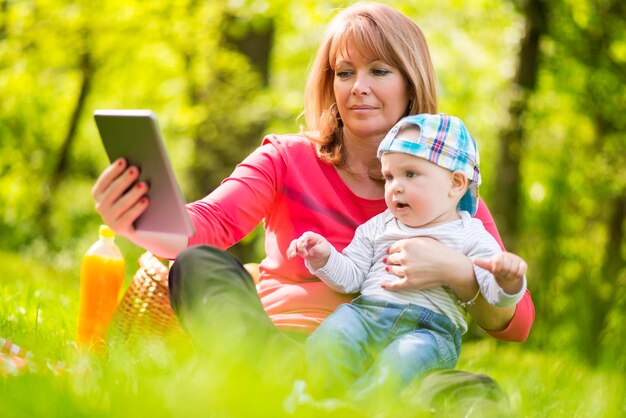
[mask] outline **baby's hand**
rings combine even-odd
[[[329,242],[322,236],[316,233],[308,231],[303,234],[298,238],[291,242],[286,252],[287,258],[290,259],[298,255],[305,259],[311,266],[315,270],[316,270],[324,266],[327,262],[330,255],[331,247]]]
[[[491,272],[494,276],[497,282],[507,294],[514,294],[520,291],[523,285],[523,281],[527,268],[526,262],[520,257],[512,253],[507,252],[503,252],[493,256],[490,260],[476,259],[473,260],[474,264]]]

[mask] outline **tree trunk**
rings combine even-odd
[[[621,195],[615,197],[611,202],[609,206],[611,209],[611,217],[607,226],[609,234],[605,249],[605,256],[602,270],[604,279],[608,281],[614,288],[618,285],[617,280],[619,273],[626,265],[626,261],[624,258],[622,248],[624,240],[625,230],[624,232],[626,217],[626,191],[623,191]]]
[[[513,88],[513,96],[509,106],[509,122],[501,131],[499,140],[500,148],[498,161],[496,166],[495,191],[492,207],[493,213],[504,242],[509,250],[514,251],[517,246],[516,240],[519,232],[520,219],[522,215],[521,206],[521,177],[520,168],[521,164],[524,134],[523,119],[528,108],[528,101],[535,89],[540,62],[540,42],[547,29],[546,27],[547,15],[545,0],[528,0],[524,5],[525,26],[526,32],[521,44],[516,75]]]
[[[8,18],[9,4],[9,0],[0,0],[0,40],[6,39],[8,35]]]
[[[595,363],[599,363],[602,358],[609,364],[622,372],[626,370],[626,360],[623,353],[623,347],[616,344],[616,338],[623,338],[626,327],[625,321],[610,321],[612,312],[617,312],[619,317],[623,318],[625,301],[623,285],[626,266],[623,249],[625,244],[626,214],[626,190],[611,202],[612,215],[608,224],[609,237],[606,243],[605,254],[601,279],[607,280],[611,287],[609,300],[604,302],[602,311],[594,310],[597,315],[596,321],[599,327],[597,335],[602,343],[596,345],[601,348],[596,351],[593,359]]]
[[[266,121],[250,120],[235,120],[235,110],[244,103],[254,98],[262,88],[267,87],[269,79],[269,65],[274,36],[275,25],[272,18],[256,17],[254,22],[242,19],[227,13],[223,16],[220,31],[223,35],[221,42],[221,48],[232,50],[244,56],[252,67],[259,75],[259,81],[253,85],[240,83],[230,67],[223,68],[212,62],[205,65],[211,65],[214,75],[211,80],[198,80],[194,78],[193,67],[203,55],[197,50],[183,52],[183,58],[186,65],[189,101],[194,107],[203,106],[206,110],[205,120],[199,124],[194,135],[194,157],[189,168],[192,190],[194,195],[205,195],[218,186],[223,178],[228,175],[247,153],[259,144],[266,125]],[[258,237],[252,237],[231,247],[229,251],[243,262],[260,261],[255,253]],[[229,98],[218,103],[212,98],[225,96]]]
[[[607,223],[608,237],[605,245],[603,262],[600,277],[601,283],[595,282],[588,293],[589,302],[594,308],[589,312],[590,316],[588,330],[589,340],[585,345],[587,353],[587,357],[592,364],[597,365],[606,345],[613,345],[614,341],[601,341],[605,331],[609,329],[610,325],[608,320],[611,310],[617,306],[616,296],[618,292],[620,271],[625,267],[626,263],[622,254],[622,244],[624,240],[624,225],[626,218],[626,191],[610,201],[607,206],[611,210],[609,222]]]
[[[274,22],[271,18],[267,18],[261,26],[254,26],[247,22],[243,36],[233,37],[228,35],[230,31],[226,31],[225,44],[234,46],[236,50],[246,56],[253,67],[261,76],[261,88],[267,88],[269,81],[269,66],[274,37],[275,26]],[[252,235],[252,239],[249,239],[241,241],[229,249],[229,252],[243,262],[260,262],[255,256],[255,249],[257,246],[257,240],[264,237],[257,235]],[[242,136],[244,140],[251,138],[258,143],[259,143],[266,126],[265,124],[256,123],[249,125],[247,131]],[[242,24],[236,17],[230,16],[224,21],[229,25]]]
[[[607,345],[612,345],[613,341],[603,341],[603,336],[610,327],[609,316],[612,310],[618,305],[619,284],[620,272],[626,265],[622,250],[622,244],[624,240],[624,232],[626,217],[626,190],[622,190],[619,194],[612,197],[606,202],[602,206],[607,208],[608,217],[606,223],[607,237],[604,249],[604,256],[600,270],[599,280],[589,283],[585,283],[588,297],[593,307],[590,313],[588,330],[589,340],[586,345],[587,357],[592,364],[598,364]],[[622,135],[600,114],[596,114],[594,120],[596,135],[594,150],[600,149],[604,147],[605,142]],[[600,42],[595,50],[602,54],[601,46],[609,43]]]
[[[275,31],[275,24],[272,18],[263,18],[261,23],[253,25],[247,21],[243,21],[235,16],[231,15],[227,15],[224,20],[225,45],[233,47],[245,56],[262,77],[262,86],[267,87],[269,80],[269,66]],[[229,27],[243,27],[242,33],[229,30]]]
[[[78,126],[88,96],[91,90],[92,86],[94,70],[91,54],[87,49],[81,56],[80,68],[81,74],[81,83],[78,96],[71,114],[68,128],[59,152],[57,161],[50,176],[49,182],[43,186],[42,200],[39,212],[40,217],[41,233],[45,240],[50,241],[52,230],[50,219],[52,203],[55,195],[62,181],[67,174],[70,152],[75,139]]]
[[[623,154],[614,157],[609,154],[623,148],[623,116],[626,109],[623,99],[623,87],[626,83],[626,66],[615,61],[611,52],[613,44],[621,39],[623,31],[616,31],[615,27],[621,29],[626,15],[626,6],[622,0],[592,2],[596,16],[593,24],[578,26],[572,16],[571,21],[577,35],[569,46],[572,54],[586,69],[586,83],[580,112],[588,114],[594,124],[595,139],[588,149],[590,156],[599,152],[607,154],[612,173],[619,173],[623,165]],[[597,364],[605,352],[613,352],[618,341],[603,338],[611,328],[610,314],[615,309],[620,309],[620,276],[626,264],[623,253],[624,233],[626,214],[626,189],[608,193],[603,186],[598,192],[592,191],[601,208],[607,208],[600,213],[607,213],[605,224],[607,235],[604,250],[604,256],[598,277],[591,281],[585,281],[581,284],[591,307],[589,311],[589,322],[582,333],[587,337],[584,350],[591,364]],[[606,88],[606,82],[613,84],[614,88]]]

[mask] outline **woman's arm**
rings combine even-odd
[[[428,289],[443,285],[448,286],[461,301],[468,301],[476,295],[478,289],[471,260],[463,254],[431,238],[420,237],[399,241],[390,247],[390,254],[387,259],[391,272],[399,276],[399,281],[388,285],[387,290],[414,289]],[[489,304],[479,295],[476,304],[469,309],[475,321],[491,335],[500,340],[521,342],[527,338],[534,319],[534,307],[528,290],[516,307],[500,308]],[[481,219],[486,229],[501,245],[501,241],[491,215],[483,202],[479,199],[479,209],[476,217]]]
[[[203,199],[187,205],[195,230],[195,235],[189,238],[183,236],[136,231],[132,224],[143,212],[150,203],[146,195],[149,186],[143,182],[138,182],[139,172],[138,167],[127,167],[126,161],[121,159],[105,169],[92,189],[92,194],[96,202],[96,209],[106,223],[118,234],[124,236],[140,247],[144,248],[161,257],[172,259],[187,246],[202,243],[216,246],[224,249],[236,243],[256,227],[261,220],[270,210],[275,198],[277,184],[284,168],[284,162],[278,150],[272,144],[266,143],[255,151],[236,167],[233,173],[214,191]]]
[[[514,308],[502,309],[494,309],[485,300],[480,300],[473,308],[469,310],[476,322],[491,335],[495,338],[503,341],[518,342],[522,342],[526,340],[529,334],[534,321],[535,311],[531,296],[527,289],[523,297]],[[482,199],[478,199],[478,209],[475,217],[481,220],[485,228],[496,240],[500,245],[502,250],[505,251],[505,249],[491,213]]]
[[[479,325],[489,334],[498,340],[512,342],[522,342],[526,340],[529,334],[534,318],[535,313],[534,306],[529,291],[527,290],[516,306],[508,308],[499,308],[496,310],[489,309],[490,305],[481,297],[479,297],[476,304],[468,310],[476,320]],[[481,317],[481,323],[476,318],[477,316]],[[490,311],[493,316],[489,316]]]
[[[398,280],[387,285],[386,290],[421,289],[428,289],[443,285],[449,287],[461,301],[469,301],[479,292],[471,260],[461,253],[431,238],[423,237],[418,237],[399,241],[390,247],[390,253],[387,260],[391,272],[399,276]],[[500,340],[522,342],[527,338],[534,319],[534,308],[528,290],[516,307],[500,308],[489,304],[479,295],[475,304],[468,309],[475,321],[491,335]]]
[[[270,214],[275,203],[278,185],[282,183],[282,178],[285,168],[285,163],[278,149],[272,143],[265,143],[237,165],[232,174],[221,182],[219,187],[202,199],[186,205],[195,228],[195,234],[189,240],[189,245],[206,244],[225,249],[237,243],[252,231],[261,221],[265,217]]]

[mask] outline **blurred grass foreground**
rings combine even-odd
[[[17,259],[11,253],[1,253],[0,258],[7,279],[0,289],[0,337],[10,340],[33,353],[33,358],[19,371],[2,363],[0,382],[0,409],[2,417],[197,417],[271,417],[292,416],[284,407],[285,397],[290,393],[292,384],[285,369],[275,368],[259,374],[243,360],[236,348],[219,356],[199,355],[183,340],[146,339],[129,344],[120,341],[112,343],[107,356],[101,357],[79,354],[74,347],[78,298],[77,271],[46,268],[33,260]],[[563,352],[539,352],[519,344],[505,344],[486,338],[480,341],[465,343],[458,368],[492,376],[509,395],[514,417],[617,417],[626,415],[624,400],[626,380],[622,374],[588,367]],[[431,416],[412,400],[420,397],[409,389],[405,395],[381,400],[376,413],[356,407],[352,415],[398,417]],[[294,416],[346,416],[341,413],[305,412]],[[485,416],[478,409],[469,416]]]
[[[270,133],[294,133],[300,129],[304,84],[309,66],[333,12],[354,0],[153,0],[110,0],[106,2],[51,0],[0,0],[0,276],[0,335],[34,354],[24,367],[0,357],[0,418],[45,416],[276,417],[284,416],[283,398],[291,390],[285,371],[279,368],[260,376],[236,361],[241,357],[236,349],[219,359],[199,357],[185,344],[157,340],[113,343],[106,358],[80,357],[75,349],[80,257],[95,238],[100,220],[89,192],[108,162],[92,117],[95,108],[151,109],[157,114],[171,160],[187,201],[203,198]],[[525,257],[529,266],[528,283],[537,312],[531,336],[523,345],[499,343],[472,330],[466,336],[458,368],[491,376],[508,392],[515,415],[526,417],[626,417],[626,149],[626,3],[622,0],[422,0],[418,2],[383,0],[418,22],[428,40],[438,81],[439,110],[464,118],[480,146],[482,179],[481,194],[493,214],[507,249]],[[230,250],[244,263],[263,258],[263,238],[258,229]],[[382,417],[413,416],[419,409],[410,396],[385,400]],[[142,250],[124,239],[117,241],[127,262],[126,287]],[[374,410],[354,412],[374,417]]]

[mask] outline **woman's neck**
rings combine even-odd
[[[344,167],[338,170],[339,174],[348,187],[358,196],[369,199],[380,199],[384,197],[384,182],[382,181],[381,166],[376,154],[380,142],[383,138],[365,139],[355,138],[345,134],[343,140],[345,163]]]
[[[374,138],[357,138],[344,131],[343,142],[344,149],[345,167],[347,170],[356,174],[368,175],[370,177],[377,179],[382,178],[380,167],[380,162],[377,157],[377,150],[382,138],[378,137]]]

